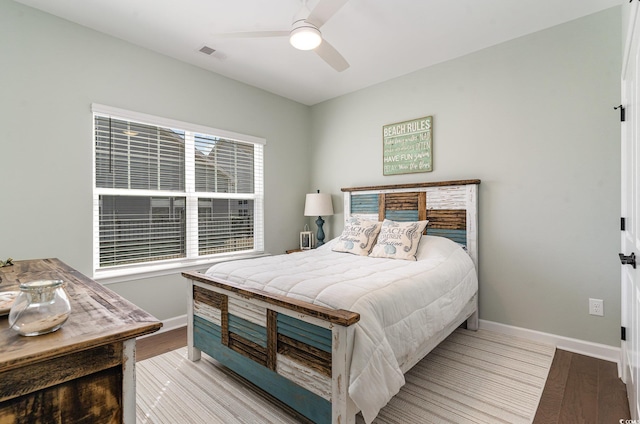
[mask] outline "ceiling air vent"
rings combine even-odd
[[[216,50],[206,45],[202,47],[199,51],[205,54],[209,55],[213,54]]]

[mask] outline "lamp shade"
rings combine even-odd
[[[333,208],[332,204],[331,195],[327,193],[311,193],[306,195],[305,207],[304,214],[306,216],[326,216],[333,215]]]

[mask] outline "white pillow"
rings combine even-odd
[[[422,234],[429,221],[398,222],[385,219],[382,224],[378,238],[369,256],[374,257],[409,260],[416,261],[416,254]]]
[[[363,256],[368,256],[381,228],[381,222],[362,220],[356,217],[351,217],[346,223],[343,231],[334,244],[332,248],[333,251],[350,253]]]
[[[467,251],[466,246],[463,245],[445,237],[428,235],[423,235],[419,243],[419,246],[415,256],[418,261],[430,259],[434,259],[436,257],[442,257],[442,255],[449,255],[453,249],[462,248],[466,253]]]

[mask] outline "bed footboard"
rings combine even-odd
[[[356,408],[348,395],[349,371],[353,326],[359,319],[359,314],[342,310],[333,310],[297,300],[248,289],[192,272],[186,272],[182,274],[189,280],[188,333],[188,354],[191,361],[199,360],[202,350],[227,367],[250,381],[312,421],[318,423],[355,423]]]

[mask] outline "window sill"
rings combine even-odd
[[[249,253],[225,256],[224,257],[208,258],[187,261],[171,262],[167,262],[149,265],[129,266],[125,267],[94,271],[93,279],[101,284],[106,285],[156,277],[170,275],[186,271],[193,271],[204,270],[216,263],[244,259],[248,259],[269,256],[269,253]]]

